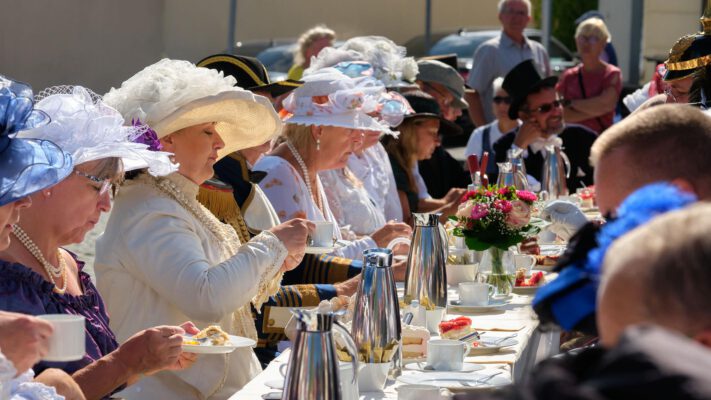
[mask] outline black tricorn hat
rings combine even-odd
[[[292,80],[287,80],[271,83],[265,67],[258,59],[251,57],[239,55],[221,54],[215,54],[207,57],[198,62],[196,66],[218,70],[223,72],[225,76],[229,75],[233,77],[237,80],[237,85],[250,91],[259,91],[268,92],[273,97],[277,97],[301,86],[303,82]]]
[[[518,119],[518,114],[520,106],[524,103],[528,95],[544,87],[554,87],[558,80],[556,76],[545,77],[540,73],[533,60],[529,59],[517,65],[506,75],[502,84],[503,89],[508,93],[512,100],[508,112],[511,119]]]
[[[402,95],[407,100],[414,112],[410,114],[405,115],[404,120],[416,118],[434,119],[438,119],[440,123],[439,133],[446,135],[457,135],[462,133],[462,129],[457,124],[442,117],[440,108],[437,102],[433,97],[426,93],[418,90],[415,91],[407,92]]]

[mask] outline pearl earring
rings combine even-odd
[[[319,151],[320,149],[320,138],[318,138],[316,142],[316,150]]]

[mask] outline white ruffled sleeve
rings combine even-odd
[[[141,266],[133,273],[142,274],[141,279],[162,297],[168,299],[186,315],[192,319],[203,321],[218,321],[228,314],[251,302],[259,303],[272,291],[277,274],[287,255],[286,247],[270,232],[262,232],[247,243],[241,245],[233,256],[216,265],[211,265],[200,241],[189,221],[175,214],[155,210],[137,219],[123,236],[127,248],[131,250],[132,264]]]
[[[65,398],[57,393],[55,388],[33,381],[34,373],[31,368],[16,378],[14,377],[17,372],[12,362],[8,359],[0,351],[0,399],[5,400],[64,400]]]

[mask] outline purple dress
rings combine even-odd
[[[69,362],[46,362],[42,361],[33,367],[36,375],[48,368],[57,368],[71,374],[116,349],[118,344],[114,335],[109,326],[109,320],[103,301],[88,274],[83,272],[84,262],[77,259],[76,254],[70,253],[78,265],[80,283],[84,294],[79,296],[75,296],[68,294],[61,295],[54,292],[52,284],[48,282],[39,274],[20,264],[0,260],[0,310],[22,313],[31,315],[52,314],[70,314],[81,315],[86,318],[85,330],[86,334],[86,353],[81,360]]]

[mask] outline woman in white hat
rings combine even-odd
[[[241,243],[233,227],[220,222],[196,200],[199,186],[213,175],[213,166],[218,159],[237,150],[266,142],[279,132],[282,124],[268,100],[237,87],[233,77],[224,77],[219,71],[196,67],[190,62],[164,59],[142,70],[105,96],[106,102],[119,110],[126,119],[138,120],[154,129],[159,146],[173,154],[179,166],[178,172],[158,179],[142,172],[126,182],[115,199],[115,205],[104,234],[97,242],[96,266],[98,285],[104,295],[112,320],[112,326],[120,341],[146,326],[192,319],[200,329],[216,324],[229,334],[256,339],[256,331],[250,309],[250,302],[257,308],[278,288],[282,273],[298,264],[304,252],[307,236],[313,225],[306,220],[293,220],[264,231],[245,243]],[[134,390],[124,391],[121,396],[128,398],[175,399],[223,399],[229,397],[262,370],[251,348],[246,347],[227,354],[201,356],[190,370],[160,372],[141,381]]]
[[[383,131],[388,129],[366,114],[375,109],[375,100],[384,87],[359,87],[356,81],[333,68],[325,68],[303,78],[304,84],[292,92],[284,102],[284,109],[291,114],[287,119],[283,134],[285,141],[256,163],[253,170],[264,171],[268,175],[259,183],[283,222],[300,214],[313,221],[329,221],[334,223],[334,238],[342,239],[338,223],[331,210],[318,174],[323,171],[345,167],[349,156],[362,142],[362,130]],[[371,234],[335,251],[334,254],[344,257],[360,259],[363,250],[375,247],[386,247],[393,238],[411,235],[411,228],[404,224],[390,222]]]
[[[88,399],[108,397],[118,389],[139,379],[141,375],[168,368],[183,368],[196,358],[181,351],[183,328],[176,326],[146,327],[133,333],[119,344],[109,326],[109,319],[102,298],[84,268],[84,263],[61,246],[81,242],[87,232],[93,228],[102,213],[110,211],[110,195],[122,178],[124,165],[128,169],[151,162],[154,166],[151,172],[161,171],[168,172],[175,169],[167,154],[148,151],[147,146],[129,141],[139,133],[135,128],[123,126],[123,119],[118,112],[104,105],[83,88],[65,87],[66,91],[41,99],[34,108],[49,116],[50,123],[19,132],[17,138],[51,141],[68,153],[66,178],[57,184],[35,192],[30,197],[34,206],[21,212],[19,223],[14,223],[9,247],[0,253],[0,309],[33,315],[50,314],[73,314],[85,317],[85,354],[80,360],[61,362],[38,362],[33,368],[37,374],[49,368],[58,368],[72,375]],[[48,180],[51,174],[41,174],[27,181]],[[191,324],[184,324],[186,330],[195,329]]]

